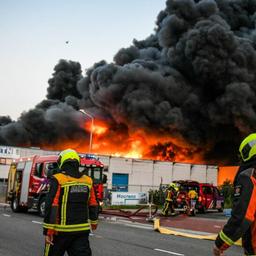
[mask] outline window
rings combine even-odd
[[[9,165],[12,163],[12,159],[6,159],[6,164]]]
[[[4,158],[0,158],[0,164],[6,164],[6,159]]]
[[[54,170],[56,171],[58,168],[58,166],[56,162],[48,162],[50,163],[46,163],[45,166],[45,170],[44,172],[46,177],[50,176],[54,174]]]
[[[102,172],[102,168],[97,167],[93,169],[93,177],[95,181],[100,181],[101,180]]]
[[[80,166],[79,168],[79,172],[87,175],[87,172],[85,167]]]
[[[199,192],[199,187],[196,185],[184,184],[180,186],[180,191],[186,191],[187,192],[191,190],[195,190],[198,194]]]
[[[34,176],[41,178],[42,177],[43,163],[37,163],[35,167],[35,169]]]
[[[91,168],[87,167],[84,167],[80,166],[79,168],[79,172],[91,177],[92,177],[92,172]]]
[[[24,161],[22,162],[18,162],[17,165],[17,170],[23,170],[25,166],[25,162]]]
[[[204,194],[208,194],[209,195],[213,193],[212,188],[208,186],[203,186],[203,192]]]
[[[79,167],[79,172],[80,172],[92,178],[94,183],[97,184],[97,183],[101,183],[102,181],[102,174],[103,168],[101,167]]]
[[[214,192],[215,196],[216,197],[220,196],[220,193],[218,189],[216,188],[214,188]]]
[[[197,186],[191,185],[193,186],[189,186],[188,189],[188,191],[193,190],[197,192],[198,194],[199,192],[199,187]]]

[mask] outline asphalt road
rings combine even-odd
[[[98,229],[94,234],[90,236],[90,241],[94,256],[131,256],[135,255],[142,256],[162,256],[166,255],[187,256],[211,256],[212,241],[192,239],[165,235],[155,232],[150,225],[139,225],[123,221],[121,222],[113,222],[101,220]],[[9,211],[0,210],[0,256],[39,256],[43,254],[43,250],[42,219],[35,214],[31,213],[27,214],[15,214]],[[240,247],[234,246],[225,254],[228,256],[235,256],[242,255],[242,251]]]
[[[207,212],[202,214],[203,213],[198,213],[197,212],[196,217],[201,218],[209,219],[222,220],[228,220],[229,217],[225,216],[223,212],[221,213],[217,212],[219,211],[213,210],[208,210]]]

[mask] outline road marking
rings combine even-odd
[[[150,227],[141,225],[131,224],[125,224],[125,226],[138,228],[143,229],[151,230],[154,228]]]
[[[44,223],[37,221],[33,221],[32,219],[32,223],[39,224],[40,224],[40,225]]]
[[[11,215],[5,214],[1,214],[6,217],[11,217]]]
[[[169,254],[180,256],[186,256],[183,254],[178,253],[165,250],[159,249],[155,248],[157,249],[153,249],[156,251],[163,252]]]
[[[220,228],[222,227],[218,225],[214,225],[215,228]]]

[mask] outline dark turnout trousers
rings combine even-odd
[[[54,236],[53,243],[53,245],[47,244],[45,245],[44,256],[62,256],[67,252],[69,256],[90,256],[92,255],[89,243],[89,238],[88,240],[89,233],[81,233],[79,234],[68,234],[62,235],[62,234]]]

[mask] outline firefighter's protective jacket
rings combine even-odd
[[[62,173],[54,174],[50,184],[50,190],[47,197],[46,202],[45,216],[43,225],[44,229],[44,235],[60,233],[70,234],[80,232],[89,232],[90,228],[90,224],[97,224],[98,212],[98,205],[95,196],[92,179],[85,175],[77,178],[66,175]]]
[[[174,189],[172,188],[168,188],[166,194],[167,192],[165,200],[170,202],[174,200],[175,198],[175,194],[176,194]]]
[[[190,190],[188,193],[189,200],[190,199],[197,199],[198,197],[198,193],[194,190]]]
[[[240,169],[234,183],[234,195],[233,206],[230,219],[219,234],[215,242],[216,246],[222,250],[226,249],[237,241],[242,236],[243,245],[246,255],[256,255],[256,168],[247,166],[246,168],[240,166]]]

